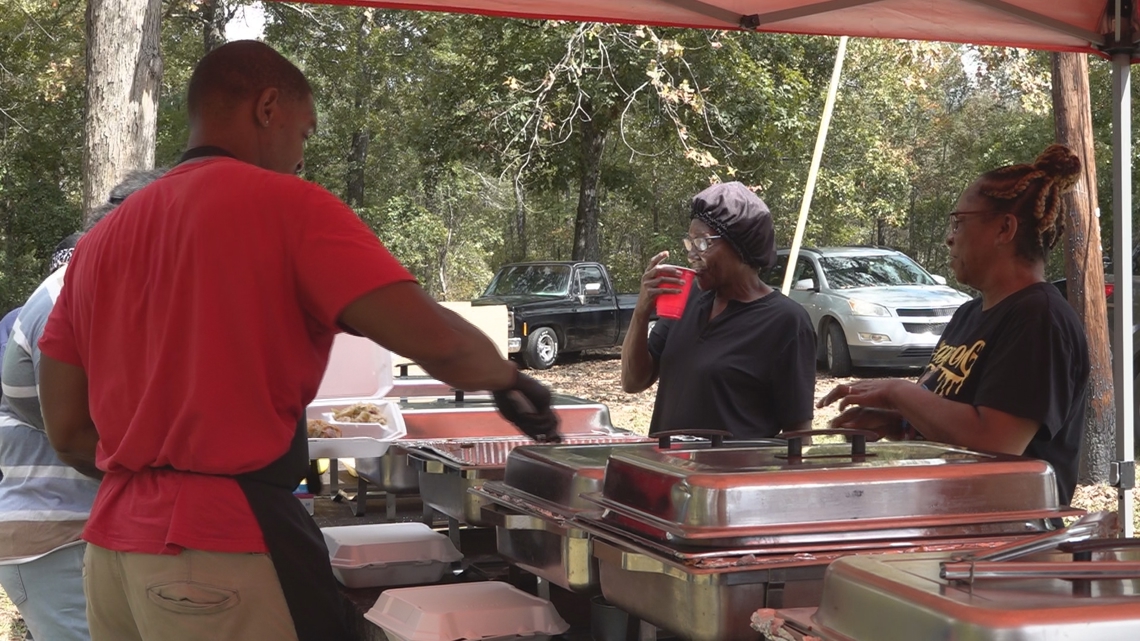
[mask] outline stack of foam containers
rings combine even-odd
[[[365,618],[383,629],[389,641],[548,641],[553,636],[566,632],[570,628],[549,601],[527,594],[503,582],[484,582],[395,589],[384,592],[373,607],[365,614]]]
[[[322,528],[322,532],[329,551],[334,575],[345,586],[350,588],[389,587],[434,583],[440,581],[449,570],[452,563],[459,561],[462,557],[449,538],[421,523],[385,523]]]

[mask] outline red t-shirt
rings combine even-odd
[[[121,552],[176,553],[183,548],[236,553],[266,551],[262,534],[236,481],[222,477],[260,469],[281,456],[290,446],[298,418],[315,395],[327,362],[339,315],[350,302],[379,287],[413,279],[348,207],[319,186],[231,159],[216,158],[182,164],[129,199],[81,239],[65,277],[65,283],[39,344],[44,355],[85,368],[89,381],[89,407],[99,434],[96,465],[105,473],[83,538],[102,547]]]

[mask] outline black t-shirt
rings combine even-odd
[[[717,429],[730,431],[737,439],[770,437],[795,424],[812,419],[815,375],[815,346],[811,320],[801,306],[777,292],[747,303],[732,301],[716,319],[708,321],[716,293],[693,290],[682,318],[675,321],[659,320],[649,337],[649,350],[659,365],[659,384],[649,433],[680,429]]]
[[[1053,285],[1039,282],[1012,294],[990,309],[983,311],[981,299],[975,299],[961,306],[948,324],[920,381],[923,386],[948,399],[994,409],[1039,423],[1040,427],[1023,455],[1050,462],[1056,473],[1061,499],[1067,506],[1074,492],[1087,403],[1087,384],[1090,366],[1085,335],[1078,316]]]

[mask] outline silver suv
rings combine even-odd
[[[817,359],[826,364],[828,371],[835,376],[849,376],[853,366],[898,368],[926,366],[951,315],[970,297],[946,285],[944,278],[930,274],[902,252],[882,248],[840,247],[801,249],[796,265],[790,297],[807,310],[817,332]],[[782,286],[789,250],[779,250],[777,263],[764,280],[777,289]]]

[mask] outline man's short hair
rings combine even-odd
[[[166,173],[169,169],[165,167],[160,167],[155,169],[143,170],[132,170],[123,178],[121,182],[111,189],[107,202],[112,205],[119,205],[130,195],[146,186]]]
[[[97,205],[90,213],[83,231],[90,231],[94,226],[115,209],[132,194],[142,189],[164,175],[169,170],[168,166],[145,170],[133,170],[127,173],[123,180],[111,189],[107,202]]]
[[[210,52],[200,60],[190,79],[187,98],[189,115],[192,120],[203,112],[206,106],[227,108],[249,98],[257,96],[267,88],[276,88],[284,97],[299,100],[312,94],[311,87],[301,71],[287,59],[268,45],[254,40],[243,40],[228,43]]]
[[[118,205],[108,202],[99,204],[92,209],[84,226],[83,232],[89,231],[99,222],[115,209]]]

